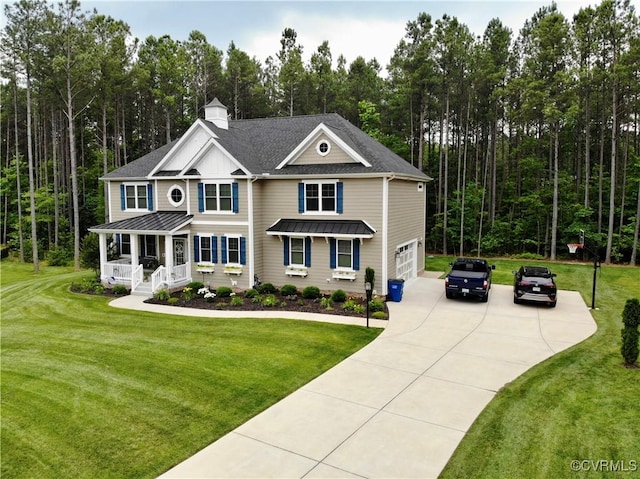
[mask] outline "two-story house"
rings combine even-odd
[[[177,287],[195,279],[215,286],[253,287],[255,279],[277,285],[316,286],[323,290],[364,291],[364,268],[373,267],[376,273],[376,291],[386,295],[388,278],[412,279],[423,270],[426,196],[425,184],[430,178],[337,114],[229,121],[226,108],[216,99],[205,107],[205,119],[198,119],[182,137],[102,177],[108,186],[108,223],[89,228],[100,237],[101,278],[105,283],[125,285],[148,294],[162,287]]]

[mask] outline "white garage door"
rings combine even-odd
[[[396,249],[396,279],[403,279],[406,281],[417,276],[417,241],[415,240],[410,242],[399,245]]]

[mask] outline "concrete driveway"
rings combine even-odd
[[[355,477],[382,478],[434,478],[439,475],[469,427],[499,389],[537,363],[587,338],[596,331],[596,325],[578,292],[560,291],[556,309],[513,304],[511,287],[494,284],[488,303],[445,299],[443,280],[422,277],[406,285],[402,302],[389,304],[391,318],[384,332],[373,342],[324,374],[161,476],[165,478],[344,478]]]

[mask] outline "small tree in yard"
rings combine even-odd
[[[627,300],[622,314],[623,318],[624,327],[621,331],[622,335],[622,343],[621,352],[626,365],[630,366],[635,364],[639,354],[639,345],[638,340],[639,336],[638,327],[640,324],[640,301],[636,298]]]
[[[97,276],[99,275],[100,267],[100,259],[99,236],[95,233],[90,233],[85,236],[82,242],[82,248],[80,256],[81,265],[86,268],[90,268],[94,270]]]

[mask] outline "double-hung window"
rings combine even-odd
[[[211,237],[209,236],[200,236],[200,261],[205,262],[212,262],[212,258]]]
[[[151,184],[135,183],[125,183],[120,185],[121,207],[122,210],[153,210],[153,190]]]
[[[332,182],[308,182],[299,184],[299,213],[342,213],[343,195],[343,183],[334,181]]]
[[[223,236],[221,239],[222,255],[222,262],[226,264],[237,265],[242,265],[246,264],[246,237],[231,235],[233,236]]]
[[[353,242],[350,240],[337,240],[337,266],[341,268],[347,268],[352,269],[353,263],[353,257],[352,248]]]
[[[119,235],[116,235],[118,240],[119,246],[119,251],[120,255],[131,255],[131,242],[130,235],[128,234],[123,234]]]
[[[330,248],[330,269],[336,269],[358,271],[360,268],[360,239],[349,239],[329,238]]]
[[[218,263],[218,238],[215,236],[200,234],[196,234],[194,237],[194,261],[197,263]]]
[[[305,266],[305,242],[303,238],[290,238],[290,265],[295,266]]]
[[[238,184],[234,182],[232,183],[198,183],[198,203],[200,212],[211,212],[216,213],[221,212],[238,213]]]

